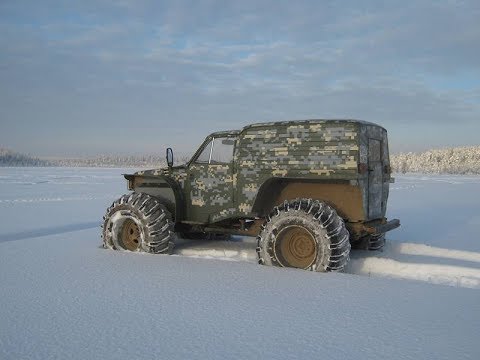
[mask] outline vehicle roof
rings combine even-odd
[[[279,126],[302,125],[311,125],[329,123],[350,123],[366,125],[375,126],[385,129],[384,127],[375,123],[362,120],[352,119],[310,119],[306,120],[294,120],[270,122],[256,123],[248,125],[244,127],[240,130],[234,130],[220,131],[209,134],[207,138],[209,137],[232,136],[236,136],[245,131],[251,129],[261,127],[274,127]]]
[[[241,130],[228,130],[226,131],[221,131],[215,132],[210,134],[209,137],[213,137],[228,136],[235,136],[240,134],[241,132]]]
[[[321,124],[330,122],[337,123],[353,123],[357,124],[377,126],[383,128],[383,127],[377,124],[370,122],[362,120],[352,119],[309,119],[307,120],[297,120],[283,121],[273,122],[255,123],[244,127],[242,131],[247,130],[252,128],[270,126],[279,126],[300,125],[304,125]]]

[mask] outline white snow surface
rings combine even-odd
[[[173,256],[112,251],[101,249],[100,222],[107,205],[126,191],[126,182],[121,177],[122,169],[61,168],[0,168],[0,359],[254,359],[261,358],[284,359],[480,359],[480,311],[480,177],[401,175],[391,187],[388,216],[401,218],[402,227],[388,234],[386,246],[382,252],[352,251],[350,264],[344,273],[315,273],[293,269],[274,268],[256,265],[255,239],[236,237],[231,241],[180,241]]]

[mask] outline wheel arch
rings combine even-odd
[[[175,218],[175,222],[182,221],[185,217],[186,208],[185,199],[181,184],[176,180],[168,176],[160,175],[124,175],[129,184],[128,189],[135,191],[133,192],[145,193],[158,199],[163,203]]]
[[[363,195],[360,187],[351,184],[350,180],[325,180],[294,178],[284,178],[272,177],[265,181],[259,189],[251,211],[261,217],[268,215],[273,208],[284,202],[298,198],[309,198],[321,201],[326,203],[333,207],[342,218],[347,221],[363,221],[365,217],[363,206]]]

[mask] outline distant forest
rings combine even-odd
[[[480,146],[472,146],[468,147],[460,147],[430,150],[419,153],[401,153],[391,155],[391,164],[394,172],[399,173],[472,174],[480,174]],[[166,166],[166,164],[164,156],[155,155],[135,156],[110,156],[106,155],[88,158],[48,160],[16,152],[6,149],[0,148],[0,167],[54,166],[71,167],[124,167],[147,168],[156,168]],[[174,161],[178,164],[184,163],[190,159],[185,157]]]
[[[394,172],[401,173],[419,173],[450,174],[480,174],[480,146],[470,146],[468,147],[459,147],[429,150],[421,153],[412,153],[412,152],[396,154],[391,157],[391,164]]]
[[[12,151],[4,148],[0,148],[0,166],[6,167],[7,166],[13,166],[17,167],[26,166],[53,166],[49,161],[41,159],[24,154]]]
[[[42,159],[34,156],[20,153],[4,148],[0,148],[0,167],[26,167],[45,166],[58,167],[119,167],[152,168],[166,166],[165,156],[156,155],[124,156],[101,155],[94,157],[57,159],[53,160]],[[184,163],[190,159],[188,156],[175,159],[175,164],[179,164]]]
[[[108,156],[104,155],[90,158],[66,159],[51,160],[41,159],[33,156],[20,153],[5,149],[0,148],[0,166],[7,167],[30,167],[41,166],[64,167],[159,167],[165,165],[165,160],[163,156],[150,155],[142,156]]]

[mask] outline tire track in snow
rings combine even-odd
[[[346,268],[345,273],[356,275],[372,277],[383,277],[432,283],[433,284],[480,289],[480,253],[434,247],[423,244],[389,242],[388,239],[383,251],[370,251],[352,250],[350,254],[351,259]],[[256,242],[255,238],[241,237],[235,237],[230,241],[197,241],[181,240],[174,250],[174,254],[180,256],[228,261],[239,261],[257,263]]]
[[[5,204],[28,203],[51,202],[77,201],[86,201],[104,199],[111,199],[118,195],[104,195],[100,196],[88,196],[66,197],[55,197],[41,198],[19,199],[0,199],[0,204]]]
[[[480,253],[435,247],[422,244],[387,242],[382,252],[364,251],[351,251],[351,259],[344,272],[371,277],[383,277],[428,282],[434,284],[480,289]]]
[[[354,274],[375,277],[375,276],[428,282],[434,284],[446,285],[459,287],[474,288],[480,289],[480,269],[477,269],[464,266],[445,265],[435,264],[425,264],[402,262],[388,258],[368,257],[360,261],[353,259],[349,264],[346,272]]]
[[[69,224],[60,226],[43,228],[25,231],[14,233],[4,234],[0,234],[0,243],[5,242],[20,240],[35,238],[45,236],[54,235],[72,232],[89,229],[95,228],[99,227],[100,223],[96,221],[94,222],[88,222]]]

